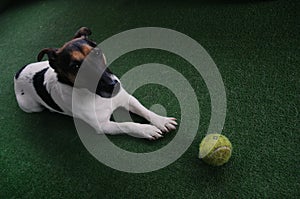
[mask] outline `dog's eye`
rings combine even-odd
[[[82,63],[81,61],[72,61],[70,65],[71,68],[74,69],[79,69]]]
[[[80,68],[80,67],[82,63],[82,61],[72,61],[70,64],[71,67],[74,68]]]

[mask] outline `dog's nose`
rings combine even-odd
[[[112,80],[110,84],[112,86],[113,86],[119,83],[117,80]]]
[[[115,79],[111,79],[109,80],[103,81],[103,78],[101,82],[101,79],[97,87],[96,93],[103,97],[108,98],[116,95],[119,91],[121,87],[121,85],[119,81]]]

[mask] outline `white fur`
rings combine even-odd
[[[125,133],[135,137],[151,139],[152,140],[162,137],[164,132],[168,132],[175,129],[177,124],[175,118],[163,117],[156,114],[147,109],[135,98],[127,93],[122,87],[117,95],[111,98],[103,98],[90,92],[86,89],[81,89],[75,88],[57,81],[57,75],[49,65],[48,61],[29,64],[21,73],[18,79],[14,79],[15,92],[18,104],[23,111],[28,112],[39,112],[46,108],[51,111],[58,112],[47,105],[39,96],[36,92],[32,82],[33,76],[38,72],[46,68],[50,68],[46,71],[44,83],[48,92],[59,107],[64,111],[63,114],[78,118],[86,122],[95,129],[100,134],[118,134]],[[114,110],[119,107],[123,107],[130,111],[143,117],[148,120],[152,124],[142,124],[130,122],[125,122],[119,123],[110,121],[110,117]],[[72,92],[76,98],[72,108]]]

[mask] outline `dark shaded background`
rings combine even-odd
[[[1,129],[0,144],[0,198],[300,198],[299,167],[300,162],[299,141],[299,76],[299,2],[290,0],[266,1],[217,1],[213,2],[191,1],[142,1],[116,0],[112,1],[47,0],[41,1],[2,3],[0,18],[0,47],[0,125]],[[234,148],[233,155],[229,163],[219,168],[208,167],[198,159],[198,146],[208,127],[210,116],[210,98],[204,82],[191,65],[178,56],[167,52],[156,50],[141,50],[126,54],[112,64],[111,69],[119,76],[137,65],[153,62],[165,64],[174,68],[187,78],[197,94],[201,116],[199,131],[191,146],[182,157],[172,164],[158,171],[144,174],[133,174],[116,171],[100,163],[87,152],[76,133],[72,118],[47,112],[27,115],[18,108],[13,91],[13,76],[18,69],[25,64],[35,62],[38,52],[44,47],[59,47],[69,40],[77,29],[82,26],[89,26],[93,32],[92,39],[99,42],[117,33],[134,28],[151,26],[169,28],[183,33],[193,38],[205,48],[214,60],[220,70],[226,89],[228,107],[226,121],[223,132],[232,142]],[[138,89],[134,94],[147,107],[159,103],[166,107],[168,114],[180,118],[179,103],[169,89],[156,85],[147,85]],[[130,151],[147,152],[158,149],[170,142],[175,132],[158,141],[151,142],[126,136],[109,137],[115,144]]]

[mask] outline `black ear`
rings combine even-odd
[[[56,51],[58,50],[54,48],[46,48],[42,50],[41,50],[39,54],[38,55],[37,60],[40,61],[41,61],[46,53],[48,55],[48,59],[50,63],[50,65],[54,65],[52,64],[55,63],[57,56]]]
[[[92,33],[90,29],[86,27],[81,27],[75,34],[73,38],[73,39],[83,37],[81,36],[87,37],[91,35]]]

